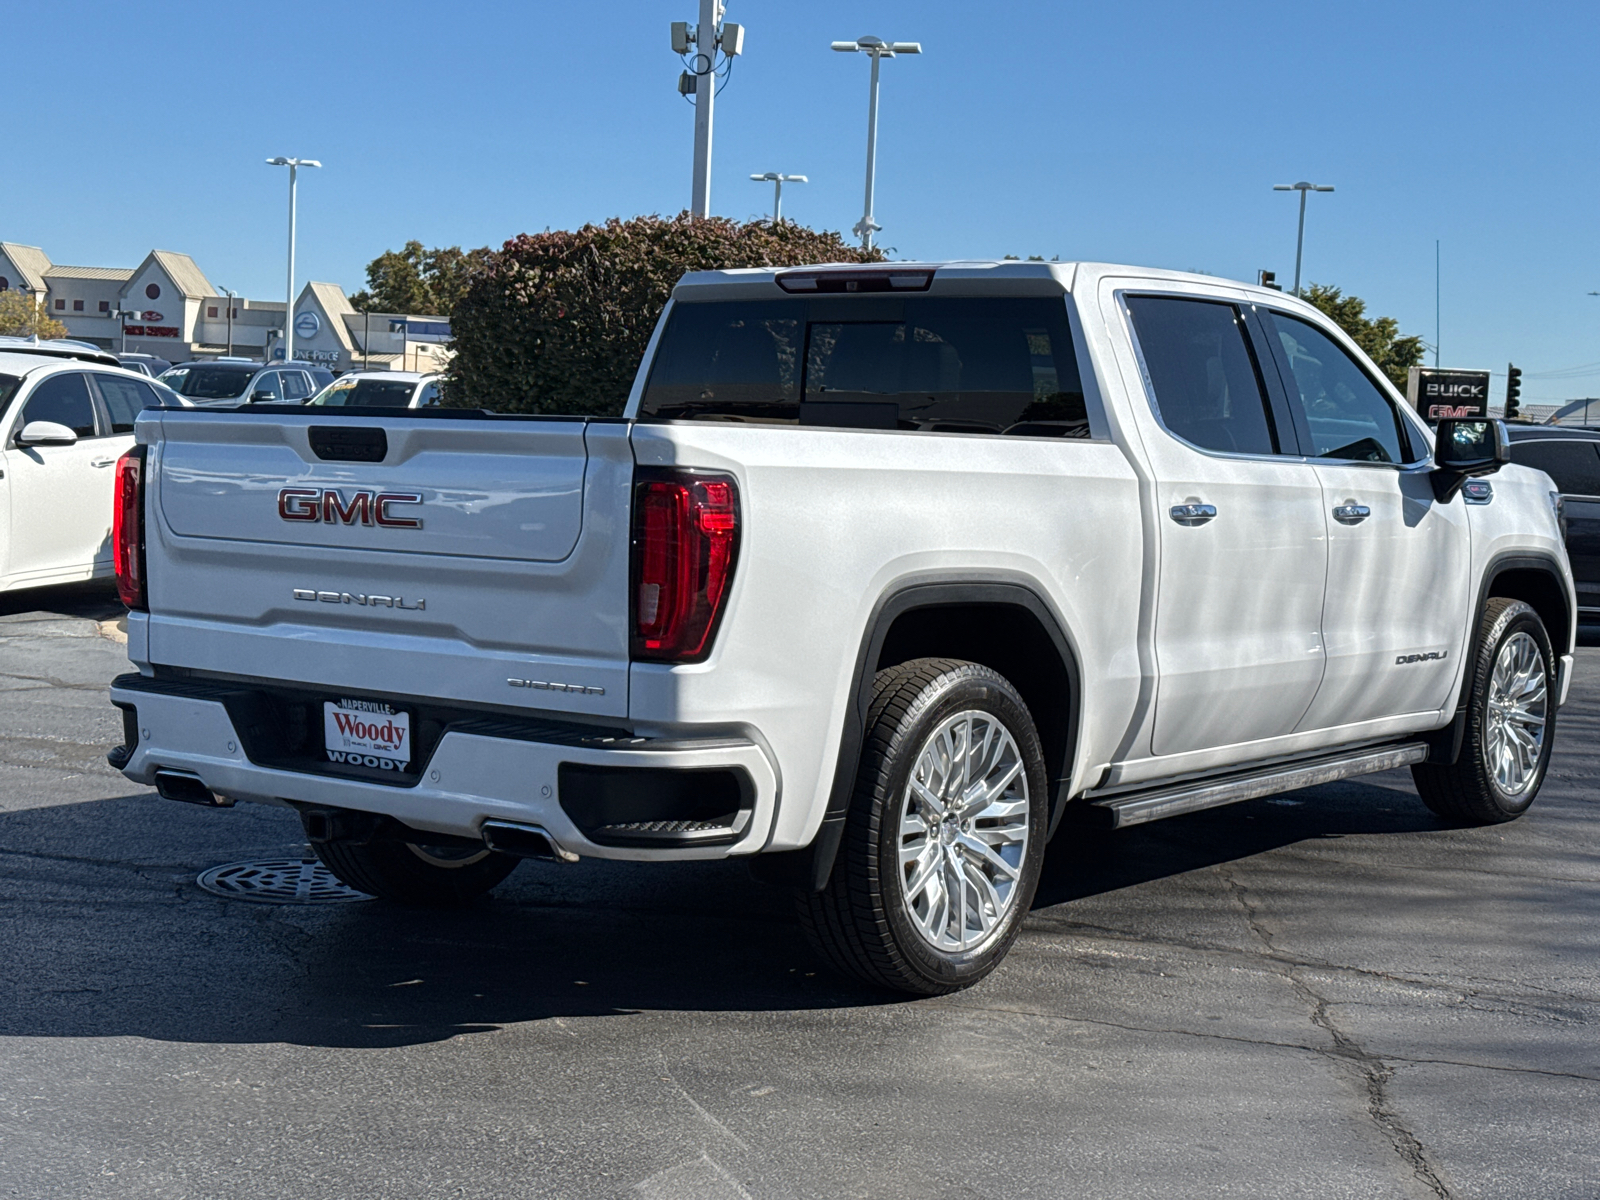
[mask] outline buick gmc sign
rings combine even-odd
[[[1459,419],[1488,418],[1490,372],[1486,371],[1411,367],[1408,373],[1407,399],[1424,419],[1431,423],[1444,419]]]

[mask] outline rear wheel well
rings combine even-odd
[[[1558,579],[1546,570],[1519,567],[1505,570],[1495,575],[1486,590],[1488,597],[1501,597],[1523,601],[1533,607],[1543,622],[1558,656],[1565,653],[1570,643],[1570,619],[1565,592]]]
[[[1053,787],[1069,775],[1075,711],[1073,679],[1057,643],[1035,614],[1021,605],[977,602],[915,608],[896,617],[885,636],[876,661],[870,666],[873,673],[916,658],[935,657],[963,659],[990,667],[1010,681],[1022,695],[1035,721]]]

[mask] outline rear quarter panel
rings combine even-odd
[[[871,615],[881,598],[913,581],[992,579],[1028,583],[1055,612],[1079,659],[1083,684],[1077,764],[1099,761],[1124,733],[1139,687],[1137,636],[1142,548],[1137,482],[1120,448],[1109,442],[684,422],[635,425],[632,442],[638,464],[722,470],[736,476],[742,501],[741,551],[722,626],[708,662],[686,666],[635,663],[631,671],[631,716],[641,732],[668,732],[685,725],[724,727],[763,739],[779,765],[782,793],[771,848],[805,845],[815,833],[825,808],[851,694],[853,671]]]

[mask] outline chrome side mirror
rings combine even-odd
[[[1435,428],[1434,471],[1430,474],[1435,495],[1440,502],[1449,502],[1468,478],[1492,474],[1511,461],[1509,436],[1504,421],[1499,419],[1443,419]]]
[[[70,428],[56,422],[46,421],[29,421],[16,436],[16,442],[20,446],[74,445],[78,439],[77,434]]]

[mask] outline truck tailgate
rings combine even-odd
[[[239,676],[610,717],[626,715],[628,522],[632,459],[624,423],[444,415],[331,417],[313,410],[276,409],[236,412],[162,411],[151,447],[148,547],[150,663]]]

